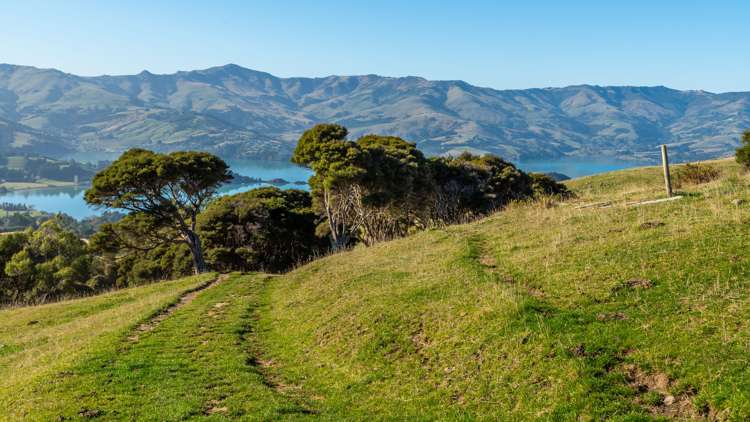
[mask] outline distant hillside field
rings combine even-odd
[[[0,413],[12,419],[51,420],[98,418],[105,420],[275,420],[311,418],[369,420],[485,419],[490,420],[748,420],[750,416],[750,366],[747,361],[750,338],[750,178],[732,161],[707,162],[722,172],[719,179],[700,185],[682,184],[676,189],[683,199],[647,204],[637,202],[665,197],[660,167],[639,168],[566,181],[579,197],[565,202],[545,201],[517,204],[478,222],[418,233],[410,237],[322,258],[281,276],[235,274],[185,279],[46,306],[0,310]],[[202,291],[186,292],[210,282]]]
[[[145,71],[137,75],[82,77],[55,70],[0,64],[0,152],[32,152],[39,153],[119,151],[136,146],[163,151],[199,149],[234,158],[288,159],[301,132],[319,122],[331,122],[347,126],[355,137],[370,133],[399,136],[418,144],[421,150],[434,155],[464,150],[493,153],[513,160],[568,156],[607,157],[641,161],[656,158],[656,146],[667,142],[676,159],[691,160],[717,157],[733,152],[742,130],[750,127],[750,92],[716,94],[702,91],[680,91],[663,87],[605,87],[584,85],[559,88],[500,90],[473,86],[462,81],[430,81],[417,77],[392,78],[374,75],[309,78],[283,78],[233,65],[159,76]]]

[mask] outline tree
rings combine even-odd
[[[736,150],[736,161],[742,165],[746,169],[750,169],[750,130],[745,130],[741,138],[742,146]]]
[[[355,230],[353,216],[353,190],[360,178],[364,175],[365,171],[362,165],[363,157],[361,150],[355,143],[345,140],[348,132],[343,126],[332,124],[319,124],[303,133],[292,156],[292,162],[309,167],[316,173],[309,180],[313,198],[313,205],[326,217],[333,251],[347,247]]]
[[[365,135],[355,142],[362,152],[362,164],[364,172],[355,185],[353,202],[357,225],[361,233],[361,239],[368,245],[406,235],[411,228],[421,225],[421,210],[426,207],[425,198],[430,185],[430,175],[427,161],[414,144],[394,136]]]
[[[91,290],[87,284],[91,274],[91,260],[86,251],[86,245],[74,233],[63,228],[56,219],[45,222],[35,232],[30,229],[24,232],[7,235],[0,238],[0,262],[3,272],[0,282],[0,296],[4,301],[23,302],[44,301],[49,298]]]
[[[131,149],[94,177],[91,188],[85,192],[85,200],[92,205],[124,210],[131,213],[131,219],[140,219],[136,225],[142,229],[136,234],[147,236],[128,243],[132,248],[154,247],[159,244],[170,243],[185,243],[191,251],[194,273],[200,273],[206,270],[200,238],[196,230],[198,214],[215,195],[219,187],[231,179],[228,167],[224,161],[213,155],[201,152],[177,152],[169,154],[161,154],[141,149]],[[145,243],[144,239],[151,239],[155,243]]]
[[[305,132],[300,139],[291,161],[307,166],[316,172],[310,181],[315,207],[325,217],[334,250],[343,248],[356,238],[369,245],[382,241],[405,235],[409,229],[418,225],[418,215],[424,207],[423,201],[425,189],[429,184],[429,171],[427,161],[415,145],[393,136],[366,135],[353,142],[346,140],[347,130],[342,126],[330,124],[320,124]]]
[[[192,253],[185,242],[165,242],[164,239],[179,239],[179,234],[175,229],[158,224],[156,217],[141,213],[132,213],[115,222],[103,224],[97,233],[90,238],[89,249],[93,255],[96,274],[94,285],[98,288],[134,286],[158,280],[181,277],[193,272]]]
[[[300,139],[291,161],[312,168],[314,175],[310,180],[314,207],[327,222],[334,250],[347,246],[355,239],[368,245],[406,235],[411,231],[431,226],[466,221],[499,209],[511,201],[529,198],[539,195],[565,195],[567,188],[544,176],[531,176],[499,157],[490,155],[478,156],[466,153],[456,157],[443,157],[427,160],[414,144],[393,136],[365,135],[355,142],[347,141],[347,128],[332,124],[320,124],[305,132]]]
[[[467,152],[455,157],[440,157],[432,160],[432,172],[436,190],[434,206],[436,219],[443,223],[463,222],[496,210],[514,199],[521,199],[531,195],[530,178],[511,164],[493,155],[476,156]]]
[[[275,187],[264,187],[229,196],[225,196],[213,201],[199,217],[198,229],[203,239],[207,258],[214,268],[225,270],[282,272],[291,268],[295,265],[308,260],[323,250],[323,240],[316,236],[317,215],[312,211],[312,201],[309,193],[298,190],[282,190]]]

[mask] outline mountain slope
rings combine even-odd
[[[512,159],[568,156],[608,156],[631,159],[653,158],[657,144],[668,143],[677,158],[699,158],[712,157],[730,152],[738,142],[740,131],[750,126],[750,93],[715,94],[698,91],[679,91],[661,87],[606,87],[590,86],[502,91],[473,86],[461,81],[430,81],[415,77],[392,78],[373,75],[314,78],[283,78],[233,65],[158,76],[145,71],[137,75],[80,77],[55,70],[0,64],[0,118],[26,126],[55,139],[60,149],[119,151],[135,145],[161,150],[196,148],[216,152],[229,157],[287,158],[301,132],[317,122],[338,122],[350,128],[354,137],[371,132],[397,135],[418,143],[421,149],[436,154],[468,149],[495,153]],[[15,148],[5,132],[0,131],[1,146]]]

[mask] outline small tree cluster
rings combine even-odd
[[[534,195],[533,178],[502,159],[491,155],[479,156],[468,153],[464,153],[456,157],[444,157],[436,158],[431,161],[431,171],[432,183],[431,187],[432,201],[428,208],[432,213],[434,223],[440,225],[467,221],[500,209],[511,201],[529,198]],[[567,192],[565,186],[552,182],[559,186],[558,190]]]
[[[334,250],[343,248],[358,239],[368,245],[408,234],[410,230],[468,220],[495,210],[514,200],[529,198],[538,195],[555,195],[566,196],[571,194],[565,187],[546,176],[525,174],[510,163],[492,155],[478,156],[466,153],[457,157],[425,158],[415,145],[397,137],[368,135],[353,141],[347,140],[348,130],[342,126],[331,124],[320,124],[305,132],[300,139],[291,161],[311,168],[315,172],[310,181],[314,207],[323,218]]]

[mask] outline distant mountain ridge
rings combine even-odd
[[[396,135],[416,143],[429,154],[453,153],[463,150],[495,153],[510,159],[553,158],[563,156],[600,156],[640,160],[656,158],[658,144],[668,143],[675,158],[690,159],[710,158],[731,153],[738,143],[741,131],[750,127],[750,92],[716,94],[702,91],[682,91],[661,87],[605,87],[584,85],[555,88],[505,90],[477,87],[461,81],[430,81],[419,77],[335,76],[320,78],[283,78],[233,65],[159,76],[146,71],[136,75],[83,77],[55,70],[5,64],[0,64],[0,152],[120,151],[136,145],[161,151],[181,149],[202,149],[233,158],[287,159],[302,131],[318,122],[335,122],[347,126],[354,137],[368,133]]]

